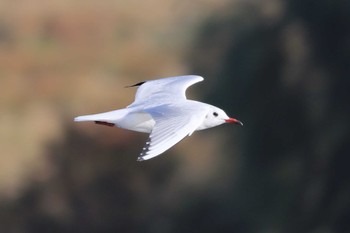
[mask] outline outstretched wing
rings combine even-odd
[[[146,111],[152,116],[156,123],[150,135],[148,140],[139,157],[138,156],[138,161],[147,160],[159,155],[167,150],[183,139],[183,138],[192,134],[199,126],[203,122],[207,112],[206,108],[196,105],[192,109],[191,104],[185,104],[188,106],[182,106],[164,105],[154,108],[147,110]]]
[[[130,105],[128,107],[134,106],[139,104],[143,104],[147,99],[155,98],[153,99],[158,99],[156,100],[169,98],[178,100],[181,99],[186,99],[185,93],[187,88],[192,85],[198,82],[203,81],[203,77],[194,75],[187,75],[185,76],[179,76],[159,79],[155,80],[151,80],[139,83],[131,86],[139,86],[136,94],[134,102]]]

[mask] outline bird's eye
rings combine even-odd
[[[218,115],[218,113],[217,112],[213,112],[213,116],[217,117]]]

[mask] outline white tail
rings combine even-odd
[[[89,115],[79,116],[75,118],[74,117],[74,121],[80,122],[81,121],[98,121],[111,123],[116,124],[120,118],[122,118],[128,113],[127,109],[119,109],[121,110],[117,110],[103,113]]]

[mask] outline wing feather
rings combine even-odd
[[[184,106],[165,105],[154,108],[146,110],[153,118],[156,122],[147,142],[140,155],[138,161],[146,160],[154,157],[164,152],[170,148],[197,129],[199,125],[203,122],[207,111],[205,108],[196,106],[196,108],[191,108]],[[163,112],[167,112],[166,116]]]
[[[184,76],[178,76],[146,81],[145,82],[141,82],[136,93],[134,102],[127,107],[131,107],[136,105],[143,104],[149,99],[153,99],[159,101],[163,101],[168,98],[172,100],[176,100],[181,99],[185,100],[186,98],[185,92],[188,87],[196,83],[204,80],[203,77],[194,75],[188,75]]]

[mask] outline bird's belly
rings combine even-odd
[[[155,122],[151,116],[147,113],[143,112],[139,112],[135,113],[130,113],[126,115],[123,119],[119,120],[117,124],[118,127],[130,130],[139,132],[150,133],[152,130],[155,124]]]

